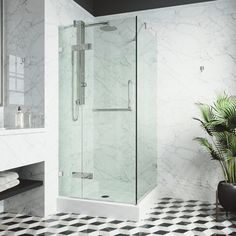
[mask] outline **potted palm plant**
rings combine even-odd
[[[197,105],[200,109],[202,118],[193,118],[198,121],[209,137],[210,138],[198,137],[194,139],[199,142],[205,149],[210,155],[212,159],[218,161],[222,169],[224,176],[224,181],[221,181],[218,185],[218,194],[219,202],[227,212],[236,212],[236,98],[225,94],[218,96],[214,104],[210,105],[199,103]]]

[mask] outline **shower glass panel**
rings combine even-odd
[[[101,200],[135,204],[135,141],[136,133],[135,126],[136,120],[135,97],[136,71],[136,19],[135,17],[119,20],[109,20],[109,26],[105,26],[89,27],[88,31],[93,30],[94,36],[93,48],[94,58],[94,71],[93,86],[88,83],[88,87],[94,88],[87,95],[87,100],[93,99],[90,103],[84,106],[83,114],[84,122],[84,164],[83,168],[86,173],[93,173],[93,179],[84,179],[83,184],[83,198]],[[91,70],[87,64],[86,70]]]
[[[155,32],[151,29],[149,25],[139,18],[137,25],[138,38],[137,43],[137,73],[138,80],[137,85],[137,199],[140,200],[156,186],[157,182],[157,132],[156,128],[157,120],[157,79],[156,75],[157,67],[157,41]]]
[[[82,197],[82,178],[72,178],[72,173],[77,172],[82,172],[82,139],[81,135],[82,123],[73,121],[73,112],[72,112],[74,104],[72,102],[73,91],[72,80],[72,46],[77,44],[77,32],[75,27],[72,26],[59,29],[59,73],[60,77],[59,82],[59,91],[60,95],[59,104],[59,151],[60,155],[59,162],[59,166],[61,175],[59,183],[59,193],[61,196]],[[80,113],[78,118],[80,121],[82,117],[82,113]]]

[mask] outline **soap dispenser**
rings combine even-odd
[[[24,113],[22,111],[21,107],[19,106],[15,115],[15,124],[16,128],[20,128],[20,129],[24,128]]]

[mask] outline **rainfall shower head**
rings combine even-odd
[[[108,25],[110,24],[108,22],[107,25],[102,26],[101,25],[100,30],[107,32],[109,32],[117,30],[117,27],[115,26]]]
[[[106,22],[101,22],[89,24],[86,25],[86,27],[101,26],[100,29],[101,30],[107,32],[109,32],[117,30],[117,27],[115,26],[111,26],[109,22],[108,21]]]

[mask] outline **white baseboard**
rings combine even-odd
[[[154,205],[157,201],[158,197],[158,194],[157,187],[155,188],[148,194],[147,194],[143,200],[139,202],[138,207],[139,205],[139,218],[140,220],[145,219],[146,219],[151,210],[154,206]]]
[[[156,188],[148,194],[138,205],[124,204],[112,202],[106,202],[90,200],[79,199],[75,198],[63,197],[58,197],[57,202],[57,208],[58,212],[72,213],[83,214],[91,216],[96,216],[107,217],[112,219],[123,220],[127,220],[138,221],[144,219],[147,215],[147,214],[153,206],[157,199],[157,188]]]

